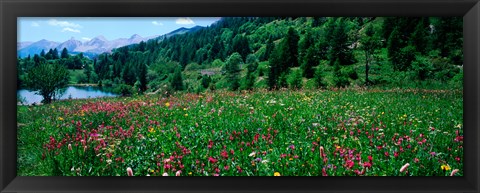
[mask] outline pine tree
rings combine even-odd
[[[140,87],[139,88],[142,93],[146,91],[147,87],[147,66],[144,64],[139,64],[138,70],[137,79],[140,83]]]
[[[289,27],[286,38],[285,43],[286,41],[286,45],[284,48],[284,54],[288,54],[290,56],[288,57],[284,57],[285,60],[286,58],[287,67],[297,67],[299,66],[298,59],[298,46],[299,36],[295,29],[293,27]]]
[[[177,67],[175,70],[175,71],[171,80],[171,88],[176,91],[186,90],[185,89],[185,85],[184,87],[183,79],[181,71],[181,67]]]
[[[40,57],[45,57],[45,50],[41,49],[43,50],[40,52]]]
[[[52,58],[55,59],[59,59],[58,51],[57,48],[55,48],[52,53]]]
[[[334,22],[336,23],[332,23],[334,27],[333,31],[329,32],[331,37],[330,44],[330,49],[328,53],[328,57],[330,61],[330,65],[334,65],[338,58],[340,65],[350,65],[355,63],[355,59],[353,55],[353,49],[351,48],[352,42],[348,34],[347,23],[346,18],[340,18]]]
[[[68,50],[65,48],[64,47],[61,53],[61,58],[63,59],[67,59],[69,57]]]

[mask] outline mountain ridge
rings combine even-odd
[[[134,34],[129,37],[119,38],[113,40],[109,40],[102,35],[99,35],[89,40],[84,42],[77,40],[73,37],[63,42],[59,42],[51,41],[44,39],[34,42],[17,42],[17,56],[22,57],[32,56],[40,53],[43,49],[46,53],[50,49],[57,49],[60,53],[65,47],[69,53],[78,53],[82,52],[87,54],[89,56],[93,56],[107,52],[110,52],[114,49],[121,47],[139,43],[143,41],[145,42],[149,40],[155,39],[159,39],[163,36],[167,38],[178,34],[183,34],[189,32],[196,31],[202,28],[202,26],[195,26],[191,28],[182,27],[172,31],[163,35],[158,35],[143,37],[138,34]]]

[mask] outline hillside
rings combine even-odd
[[[92,61],[86,62],[93,70],[94,76],[89,82],[115,86],[124,85],[145,91],[170,90],[186,90],[190,92],[199,92],[210,89],[248,90],[262,88],[325,88],[363,86],[400,87],[422,87],[447,85],[461,87],[463,77],[462,68],[463,62],[462,18],[386,18],[352,17],[345,18],[307,17],[290,18],[284,17],[227,17],[206,28],[196,28],[184,34],[186,29],[178,29],[174,36],[169,34],[137,44],[117,48],[110,53],[101,54]],[[174,72],[178,67],[181,72],[180,82],[173,83]]]

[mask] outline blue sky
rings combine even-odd
[[[165,34],[181,27],[191,28],[197,25],[202,26],[208,26],[221,18],[213,17],[209,18],[205,17],[131,17],[127,18],[117,17],[32,17],[21,17],[17,19],[18,28],[17,31],[18,37],[17,42],[24,42],[29,41],[34,42],[43,39],[59,42],[63,42],[72,38],[82,41],[87,41],[102,34],[108,40],[112,40],[120,38],[128,38],[134,34],[146,37]]]

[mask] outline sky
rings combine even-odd
[[[131,17],[127,18],[117,17],[32,17],[19,17],[17,20],[17,42],[35,42],[44,39],[61,43],[72,38],[83,42],[92,39],[102,34],[108,40],[112,40],[120,38],[128,38],[135,34],[146,37],[165,34],[182,27],[190,28],[197,25],[202,26],[208,26],[221,18],[213,17],[209,18],[205,17]]]

